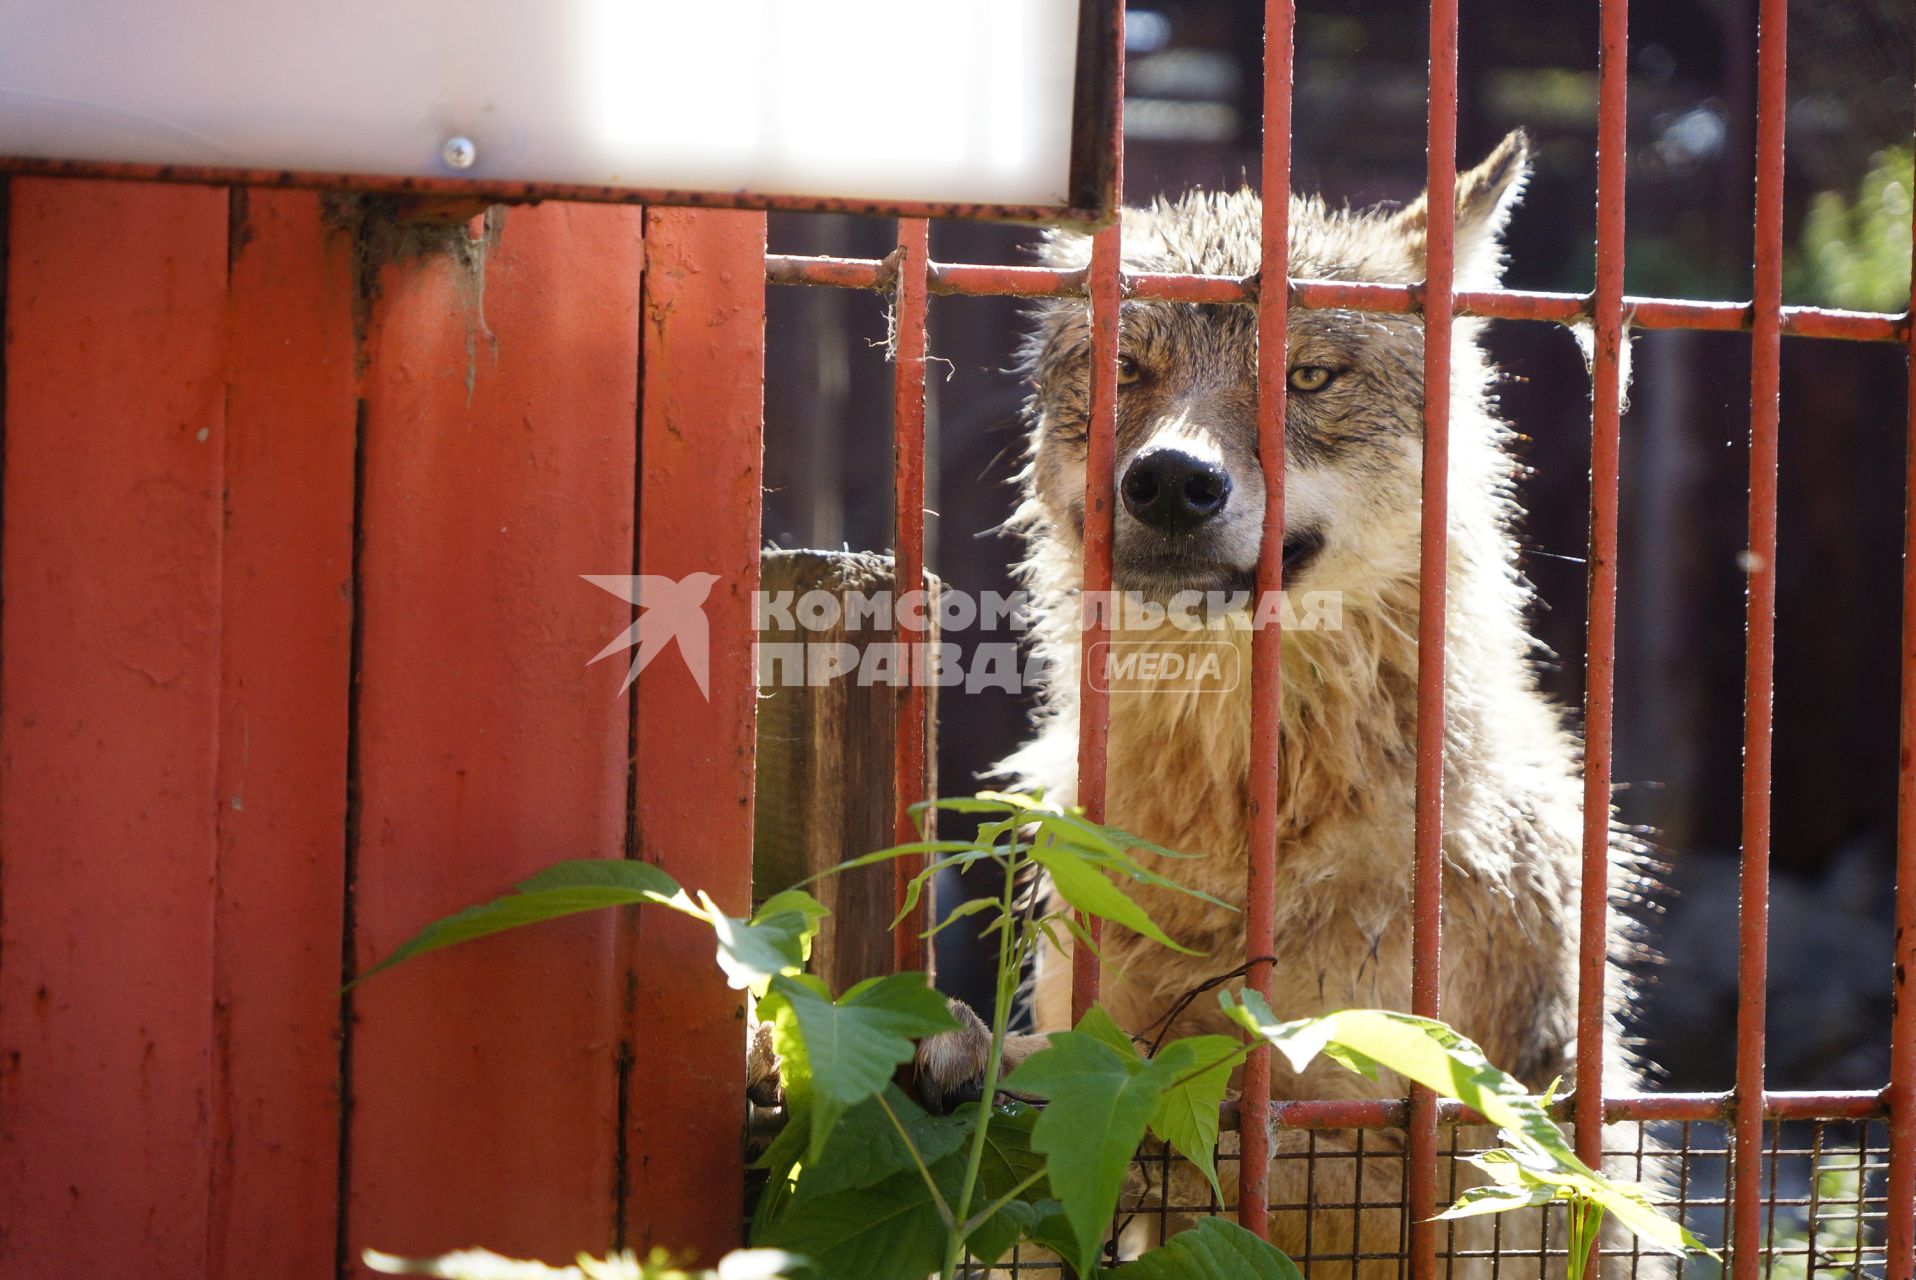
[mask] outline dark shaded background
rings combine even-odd
[[[1770,1087],[1877,1088],[1887,1077],[1905,371],[1897,348],[1793,339],[1784,342],[1776,719]],[[1663,911],[1649,920],[1659,964],[1637,1028],[1669,1088],[1722,1089],[1732,1082],[1741,751],[1749,345],[1744,334],[1640,334],[1624,438],[1616,794],[1624,820],[1646,827],[1670,869]],[[1661,0],[1631,13],[1627,289],[1634,294],[1744,300],[1750,290],[1756,0]],[[887,548],[891,529],[890,387],[883,298],[832,289],[775,289],[769,302],[765,533],[780,546]],[[1510,287],[1586,291],[1593,281],[1597,6],[1468,0],[1462,13],[1460,161],[1470,164],[1517,124],[1531,131],[1538,169],[1509,233]],[[1295,188],[1356,204],[1412,198],[1422,186],[1427,15],[1415,0],[1327,0],[1302,5],[1297,18]],[[1131,5],[1126,199],[1256,180],[1262,6],[1230,0]],[[933,299],[931,318],[931,567],[966,591],[1007,590],[1015,543],[988,533],[1011,509],[1023,387],[1009,369],[1021,323],[1018,304],[996,299]],[[1507,378],[1500,395],[1528,466],[1523,566],[1541,596],[1534,630],[1550,651],[1544,682],[1565,708],[1581,706],[1589,447],[1588,382],[1570,335],[1556,327],[1500,323],[1488,341]],[[1916,12],[1905,0],[1799,0],[1791,5],[1787,236],[1794,243],[1815,192],[1854,189],[1877,150],[1910,137]],[[1027,706],[1007,693],[941,691],[940,786],[956,794],[1022,738]],[[889,221],[782,214],[771,220],[774,251],[884,256],[895,234]],[[943,261],[1025,262],[1033,231],[941,222],[931,252]],[[955,929],[940,941],[941,986],[975,991],[977,966]]]

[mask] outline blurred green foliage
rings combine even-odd
[[[1792,302],[1886,312],[1902,312],[1910,298],[1912,193],[1916,188],[1916,168],[1909,145],[1878,152],[1853,198],[1836,191],[1821,192],[1812,201],[1801,240],[1786,262],[1785,296]]]

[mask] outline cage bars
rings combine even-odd
[[[1885,1094],[1890,1113],[1887,1197],[1887,1280],[1912,1280],[1916,1275],[1916,993],[1909,984],[1916,967],[1916,327],[1908,323],[1916,314],[1916,213],[1912,213],[1912,275],[1910,301],[1901,337],[1907,349],[1906,368],[1909,381],[1906,420],[1906,510],[1903,575],[1902,674],[1898,803],[1895,950],[1892,977],[1891,1083]]]
[[[1092,673],[1109,629],[1119,307],[1123,299],[1257,306],[1259,322],[1259,452],[1269,484],[1258,590],[1282,589],[1284,340],[1288,309],[1343,309],[1424,316],[1426,388],[1419,639],[1419,718],[1413,906],[1413,1008],[1422,1015],[1441,1015],[1444,607],[1451,330],[1455,316],[1591,325],[1594,332],[1583,825],[1576,1091],[1559,1112],[1578,1121],[1578,1149],[1591,1164],[1601,1158],[1603,1122],[1729,1120],[1734,1183],[1754,1189],[1729,1196],[1734,1239],[1758,1235],[1765,1119],[1889,1116],[1893,1138],[1888,1197],[1890,1280],[1916,1279],[1916,1000],[1898,999],[1891,1086],[1880,1092],[1766,1094],[1763,1076],[1780,354],[1782,336],[1899,343],[1916,355],[1912,316],[1781,304],[1785,26],[1782,0],[1762,0],[1760,17],[1754,298],[1748,303],[1624,295],[1628,0],[1603,0],[1600,31],[1596,282],[1590,293],[1454,289],[1457,0],[1432,0],[1426,281],[1415,285],[1289,279],[1287,271],[1288,198],[1265,201],[1262,270],[1246,278],[1121,271],[1120,232],[1115,222],[1096,234],[1088,267],[1062,268],[933,262],[906,247],[887,260],[768,255],[768,282],[899,291],[901,324],[921,331],[924,296],[1086,297],[1093,324],[1091,427],[1087,461],[1078,802],[1102,819],[1109,694]],[[1628,327],[1752,333],[1748,576],[1739,1029],[1735,1088],[1728,1093],[1606,1097],[1603,1090],[1623,352]],[[1387,1125],[1407,1128],[1411,1271],[1420,1278],[1436,1271],[1436,1123],[1460,1113],[1418,1090],[1409,1099],[1268,1103],[1269,1059],[1261,1054],[1246,1067],[1244,1106],[1289,1127]],[[1269,982],[1270,885],[1276,852],[1279,629],[1267,627],[1254,635],[1250,859],[1247,888],[1247,982],[1260,991]],[[1266,0],[1263,190],[1288,195],[1292,7],[1285,0]],[[1905,677],[1898,887],[1898,995],[1916,956],[1916,678]],[[1270,1151],[1261,1125],[1243,1132],[1238,1217],[1261,1232]],[[912,392],[900,363],[900,485],[922,484],[922,470],[907,461],[906,397],[922,416],[922,362]],[[1073,1016],[1097,999],[1098,973],[1090,947],[1074,953]],[[1905,669],[1916,666],[1916,568],[1905,568]],[[1761,1250],[1747,1247],[1731,1257],[1734,1280],[1754,1280]],[[1112,182],[1121,191],[1121,113],[1111,117]],[[1916,394],[1911,394],[1911,483],[1916,486]],[[900,569],[911,552],[901,504]],[[1916,511],[1906,536],[1916,553]],[[901,741],[900,800],[906,802]]]
[[[929,290],[933,296],[1008,297],[1083,297],[1088,273],[1082,269],[933,262]],[[1596,307],[1595,294],[1501,289],[1455,291],[1454,315],[1490,319],[1577,324],[1589,322]],[[1748,331],[1753,328],[1754,304],[1738,302],[1623,296],[1621,304],[1625,326],[1640,330]],[[1783,336],[1906,344],[1911,334],[1907,314],[1789,305],[1782,307]],[[1303,310],[1334,309],[1381,313],[1420,314],[1424,306],[1417,286],[1383,283],[1292,279],[1288,305]],[[816,285],[883,291],[892,288],[893,270],[891,260],[778,254],[767,255],[767,282],[787,286]],[[1259,277],[1208,276],[1130,271],[1120,279],[1123,298],[1215,304],[1256,304]]]
[[[1762,0],[1759,19],[1757,148],[1749,481],[1749,537],[1743,565],[1747,576],[1744,758],[1734,1141],[1732,1184],[1739,1189],[1732,1208],[1730,1274],[1733,1280],[1757,1280],[1761,1259],[1756,1244],[1763,1217],[1755,1189],[1761,1177],[1767,960],[1776,583],[1784,148],[1786,0]]]
[[[925,589],[924,557],[926,440],[925,387],[929,222],[920,218],[899,219],[895,272],[896,297],[894,319],[894,629],[905,652],[913,655],[907,671],[930,659],[928,631],[915,638],[907,629],[904,601]],[[894,839],[902,845],[917,838],[911,808],[925,799],[927,708],[927,686],[919,679],[905,679],[900,686],[894,747]],[[895,970],[926,970],[925,895],[907,910],[909,881],[927,864],[925,855],[898,859],[894,865],[894,906],[900,920],[893,930]]]
[[[1443,1017],[1441,968],[1443,847],[1449,448],[1454,303],[1458,0],[1432,0],[1429,26],[1430,74],[1428,114],[1424,307],[1424,425],[1420,546],[1414,848],[1412,879],[1412,946],[1411,1013],[1434,1020]],[[1416,1280],[1435,1276],[1441,1223],[1435,1222],[1437,1169],[1436,1094],[1413,1085],[1409,1099],[1405,1211],[1409,1218],[1409,1273]]]
[[[1093,664],[1100,659],[1108,636],[1116,494],[1115,459],[1121,293],[1122,221],[1116,218],[1093,236],[1088,282],[1092,333],[1089,419],[1083,493],[1083,565],[1080,600],[1085,607],[1081,632],[1078,714],[1078,803],[1093,822],[1105,817],[1109,712],[1108,685],[1092,678]],[[1084,933],[1072,952],[1071,1005],[1074,1024],[1098,998],[1100,921],[1087,916],[1080,921]],[[1113,29],[1116,96],[1110,118],[1111,171],[1116,201],[1123,200],[1122,105],[1124,77],[1124,6],[1115,4]]]
[[[1585,697],[1576,1074],[1574,1084],[1577,1152],[1588,1166],[1601,1167],[1605,1048],[1612,766],[1617,594],[1618,510],[1620,473],[1628,46],[1628,0],[1603,0],[1600,19],[1596,268],[1592,365],[1592,442]],[[1593,1239],[1585,1275],[1599,1280],[1601,1251]]]
[[[1267,488],[1256,584],[1259,599],[1283,589],[1285,421],[1288,374],[1288,225],[1291,154],[1290,136],[1294,10],[1291,0],[1266,0],[1264,59],[1261,242],[1258,300],[1258,453]],[[1272,997],[1281,741],[1281,625],[1268,625],[1253,632],[1248,803],[1249,823],[1245,943],[1246,985],[1269,1001]],[[1268,1235],[1267,1184],[1271,1153],[1268,1127],[1254,1124],[1241,1130],[1237,1219],[1260,1237]],[[1242,1105],[1253,1114],[1264,1114],[1270,1101],[1271,1048],[1260,1043],[1246,1061],[1241,1083]]]

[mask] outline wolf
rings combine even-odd
[[[1283,636],[1279,768],[1277,827],[1274,1011],[1287,1020],[1352,1007],[1410,1009],[1421,461],[1424,416],[1423,323],[1419,315],[1294,309],[1288,322],[1284,579],[1287,592],[1328,592],[1340,602],[1334,626],[1298,627]],[[1442,1016],[1535,1091],[1574,1077],[1582,805],[1578,743],[1538,685],[1535,646],[1524,621],[1532,596],[1517,567],[1518,473],[1476,320],[1458,319],[1451,358],[1443,862]],[[1129,300],[1121,306],[1113,587],[1147,601],[1251,589],[1260,548],[1266,488],[1257,453],[1257,327],[1252,307]],[[1249,826],[1249,626],[1192,631],[1163,620],[1125,629],[1120,617],[1115,646],[1229,646],[1224,679],[1168,682],[1111,675],[1106,821],[1168,849],[1204,856],[1156,868],[1233,906],[1244,906]],[[1020,783],[1068,804],[1076,795],[1080,614],[1092,330],[1082,299],[1043,303],[1027,353],[1030,435],[1015,526],[1028,548],[1021,572],[1034,602],[1036,644],[1051,672],[1032,739],[1003,766]],[[1319,1276],[1396,1277],[1405,1231],[1400,1134],[1279,1132],[1269,1192],[1273,1239]],[[1184,955],[1108,925],[1102,946],[1102,1002],[1125,1030],[1180,1035],[1233,1030],[1211,998],[1192,1001],[1164,1028],[1177,999],[1245,957],[1242,917],[1162,888],[1127,886],[1168,934],[1203,956]],[[1123,265],[1127,271],[1247,276],[1260,269],[1260,197],[1243,191],[1192,194],[1122,213]],[[1352,212],[1305,196],[1290,203],[1289,268],[1293,277],[1412,284],[1424,280],[1428,203]],[[1455,184],[1456,287],[1495,288],[1502,274],[1501,234],[1529,174],[1528,144],[1519,130]],[[1618,1025],[1639,945],[1622,910],[1612,934],[1605,1078],[1609,1090],[1629,1090],[1639,1079]],[[1274,1060],[1273,1091],[1280,1099],[1403,1097],[1403,1080],[1371,1080],[1324,1060],[1298,1074]],[[920,1053],[921,1092],[961,1091],[981,1068],[980,1026],[966,1016],[967,1029],[927,1042]],[[1012,1041],[1014,1062],[1069,1025],[1069,952],[1041,956],[1035,987],[1037,1035]],[[1457,1224],[1454,1251],[1540,1249],[1541,1214],[1531,1210],[1494,1226],[1481,1219]],[[1645,872],[1641,848],[1613,826],[1608,892],[1620,907],[1639,898]],[[1089,237],[1053,231],[1039,252],[1051,267],[1085,267]],[[1446,1161],[1438,1186],[1461,1189],[1474,1172]],[[1453,1274],[1490,1273],[1485,1259],[1457,1257]],[[1462,1146],[1494,1145],[1494,1133],[1463,1130]],[[1282,1155],[1311,1145],[1315,1169]]]

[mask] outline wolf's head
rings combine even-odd
[[[1116,588],[1162,599],[1180,591],[1241,591],[1251,587],[1260,546],[1266,487],[1257,456],[1256,317],[1251,306],[1128,301],[1121,311],[1116,466],[1119,495],[1113,568]],[[1424,390],[1421,317],[1294,308],[1288,326],[1286,583],[1361,591],[1416,574]],[[1045,304],[1028,351],[1033,431],[1026,514],[1038,537],[1074,558],[1081,548],[1089,403],[1090,326],[1084,302]],[[1249,275],[1260,268],[1260,204],[1258,195],[1243,189],[1231,195],[1196,194],[1123,213],[1123,266],[1132,271]],[[1290,218],[1290,273],[1297,278],[1413,283],[1425,276],[1426,207],[1423,198],[1400,210],[1330,210],[1317,198],[1294,198]],[[1527,142],[1517,131],[1456,183],[1457,288],[1493,287],[1501,274],[1500,232],[1528,174]],[[1477,402],[1485,382],[1473,324],[1458,324],[1456,395]],[[1049,266],[1076,267],[1088,263],[1090,241],[1083,234],[1055,233],[1040,252]]]

